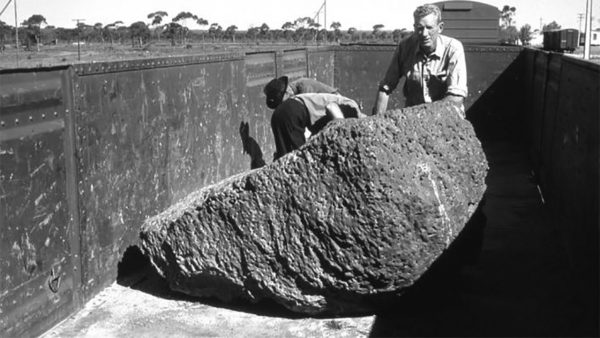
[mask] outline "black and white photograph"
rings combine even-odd
[[[259,338],[369,337],[596,337],[600,335],[599,251],[600,227],[600,0],[453,0],[430,2],[411,0],[261,0],[185,1],[0,0],[0,338],[254,337]]]

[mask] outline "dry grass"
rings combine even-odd
[[[134,47],[130,45],[114,44],[80,44],[80,56],[78,56],[77,45],[66,44],[51,46],[41,46],[39,53],[34,46],[31,51],[20,51],[17,64],[17,53],[14,47],[7,46],[6,50],[0,55],[0,69],[11,68],[30,68],[56,66],[83,63],[165,57],[172,56],[179,56],[229,52],[241,52],[296,48],[305,47],[305,45],[295,45],[276,43],[200,43],[172,46],[167,42],[149,44],[143,47]]]
[[[266,50],[286,49],[306,47],[303,43],[296,45],[281,43],[209,43],[196,43],[185,46],[172,46],[167,42],[163,42],[149,44],[143,47],[134,48],[130,45],[114,44],[80,44],[80,57],[76,45],[66,44],[51,46],[41,46],[39,52],[34,48],[30,51],[19,51],[18,66],[15,47],[7,46],[6,50],[0,54],[0,69],[11,68],[31,68],[56,66],[83,63],[153,58],[229,52],[248,52]],[[600,63],[600,46],[592,46],[590,55],[593,62]],[[583,57],[583,47],[579,47],[574,53],[568,55],[579,58]]]

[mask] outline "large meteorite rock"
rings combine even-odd
[[[294,311],[313,314],[324,311],[341,312],[355,310],[353,306],[378,295],[398,292],[414,283],[460,232],[482,198],[487,165],[482,149],[469,122],[462,119],[455,107],[443,103],[436,103],[386,113],[381,116],[333,122],[300,149],[265,167],[238,175],[199,190],[144,224],[141,235],[142,249],[156,268],[167,280],[172,289],[196,296],[214,296],[226,302],[239,297],[255,301],[268,297]]]

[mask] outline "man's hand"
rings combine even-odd
[[[243,151],[248,154],[250,154],[249,147],[249,126],[248,122],[243,122],[243,120],[240,124],[239,131],[240,135],[243,145]]]
[[[263,158],[263,153],[255,139],[249,136],[249,126],[248,122],[241,122],[239,129],[240,136],[242,140],[244,153],[250,155],[251,159],[251,169],[259,168],[265,165],[265,162]]]

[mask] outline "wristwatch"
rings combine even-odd
[[[391,91],[391,90],[388,85],[380,85],[379,87],[379,91],[382,92],[383,92],[388,95],[390,95]]]

